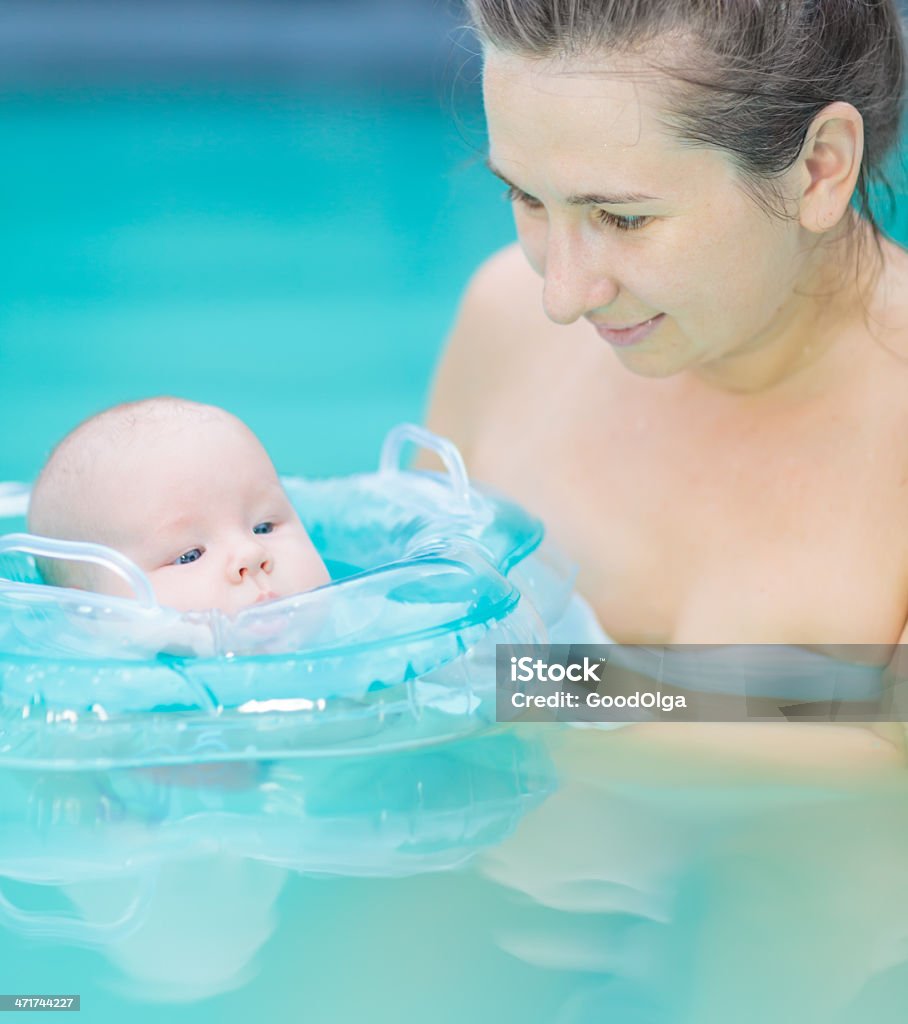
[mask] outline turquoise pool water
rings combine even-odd
[[[510,213],[499,191],[437,97],[367,95],[84,94],[4,99],[4,239],[0,251],[4,301],[0,305],[0,361],[3,371],[0,435],[9,440],[0,451],[0,479],[31,478],[51,445],[83,415],[126,398],[171,392],[222,404],[252,424],[284,473],[334,474],[372,467],[387,427],[422,415],[428,380],[466,278],[481,258],[511,238]]]
[[[208,1022],[270,1021],[477,1024],[852,1024],[902,1022],[908,993],[908,802],[902,768],[867,743],[785,742],[772,732],[747,745],[692,731],[684,745],[663,736],[537,727],[366,762],[273,763],[251,771],[0,775],[0,988],[4,992],[81,993],[83,1021]],[[482,256],[511,237],[510,212],[444,109],[405,96],[87,94],[6,97],[0,321],[0,479],[29,479],[54,441],[84,415],[117,401],[165,391],[223,404],[251,423],[285,473],[333,474],[371,468],[387,427],[422,415],[428,379],[466,277]]]
[[[854,1024],[903,1021],[908,982],[908,887],[903,866],[908,833],[908,805],[903,766],[870,765],[849,743],[806,754],[771,737],[735,750],[696,740],[701,749],[673,749],[628,730],[504,733],[394,757],[315,764],[281,763],[186,776],[170,771],[68,775],[2,773],[0,974],[8,992],[80,993],[83,1018],[93,1021],[398,1021],[678,1024],[779,1023]],[[59,939],[61,917],[71,922],[66,942]]]

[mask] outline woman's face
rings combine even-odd
[[[489,49],[486,54],[484,88],[492,169],[510,185],[520,243],[531,265],[544,279],[544,309],[551,320],[564,325],[584,317],[596,327],[628,369],[646,376],[663,377],[692,367],[717,366],[742,354],[803,344],[813,328],[811,301],[795,291],[813,271],[806,261],[818,238],[794,222],[770,217],[744,194],[729,160],[721,152],[684,147],[656,123],[660,108],[654,87],[626,75],[608,74],[616,65],[538,61]],[[639,324],[662,314],[642,340],[607,333],[609,329]],[[796,174],[786,185],[805,186]]]

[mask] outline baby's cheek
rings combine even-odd
[[[331,581],[330,575],[324,563],[317,553],[315,555],[316,563],[313,572],[314,582],[310,585],[314,587],[323,585]]]
[[[181,611],[201,610],[215,606],[219,603],[217,595],[211,593],[211,588],[207,586],[204,574],[190,571],[189,567],[167,566],[148,575],[159,604]]]
[[[330,577],[325,565],[308,536],[304,534],[296,541],[294,557],[293,589],[300,591],[312,589],[330,582]]]
[[[161,570],[148,573],[149,578],[157,600],[159,604],[166,606],[173,606],[173,600],[174,596],[172,583],[166,570]]]
[[[310,545],[304,561],[304,588],[311,589],[330,582],[330,576],[323,561],[314,548]]]

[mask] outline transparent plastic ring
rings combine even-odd
[[[157,603],[151,583],[145,573],[131,560],[119,552],[106,546],[92,543],[61,540],[23,533],[0,536],[0,555],[12,551],[19,551],[33,556],[81,562],[97,565],[114,573],[122,579],[133,589],[137,601],[142,608],[156,608]]]

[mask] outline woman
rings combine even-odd
[[[490,166],[510,190],[519,241],[480,267],[468,290],[436,382],[428,423],[460,444],[472,474],[533,508],[580,567],[579,585],[613,639],[628,643],[892,644],[904,636],[908,611],[908,254],[881,234],[868,209],[868,189],[897,140],[904,78],[904,45],[894,0],[702,0],[469,0],[471,15],[482,41]]]

